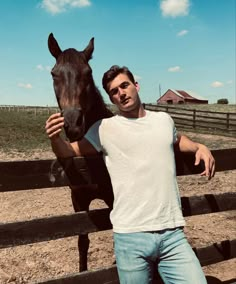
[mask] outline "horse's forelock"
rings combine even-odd
[[[59,56],[57,59],[57,64],[67,64],[65,63],[79,65],[87,64],[88,62],[84,53],[85,52],[77,51],[77,50],[73,48],[69,48],[69,49],[64,50]]]

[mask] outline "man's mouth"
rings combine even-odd
[[[121,103],[123,105],[127,104],[130,98],[126,98],[122,100]]]

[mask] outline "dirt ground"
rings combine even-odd
[[[13,247],[0,250],[0,284],[11,283],[31,283],[79,271],[79,260],[77,250],[77,237],[72,237],[53,241],[44,242],[36,244]],[[0,219],[2,223],[23,220],[27,220],[39,217],[64,214],[73,212],[70,196],[70,189],[66,187],[54,189],[46,189],[0,193]],[[192,246],[203,246],[226,239],[234,239],[236,234],[236,228],[235,224],[236,216],[235,211],[211,214],[186,218],[187,224],[185,230],[188,238]],[[232,171],[220,172],[215,175],[214,179],[208,181],[205,177],[193,176],[178,177],[179,185],[181,196],[199,195],[207,193],[217,193],[231,191],[236,191],[236,170]],[[88,257],[89,265],[89,269],[94,269],[108,266],[114,263],[112,232],[108,231],[91,234],[90,237],[91,242]],[[204,267],[205,275],[217,277],[221,281],[236,279],[236,260],[235,259]],[[211,149],[230,148],[236,148],[236,139],[227,137],[188,133],[188,136],[208,145]],[[4,153],[0,151],[0,160],[39,159],[55,158],[50,150],[46,151],[35,151],[31,153]],[[91,204],[91,208],[100,208],[106,205],[100,200],[96,200]]]

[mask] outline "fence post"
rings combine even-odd
[[[193,127],[195,130],[196,126],[196,109],[194,109],[193,112]]]
[[[230,113],[226,113],[226,122],[227,130],[229,130],[229,125],[230,117]]]

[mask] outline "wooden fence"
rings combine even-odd
[[[152,111],[164,111],[169,113],[172,117],[177,125],[184,129],[189,130],[198,130],[210,132],[217,133],[232,136],[236,136],[236,112],[227,112],[211,111],[183,108],[185,107],[177,107],[171,106],[167,104],[166,105],[144,104],[145,108]],[[51,114],[60,111],[58,107],[53,107],[45,106],[47,107],[30,106],[4,105],[0,105],[0,111],[15,112],[22,112],[33,113],[35,116],[41,114]],[[117,112],[116,108],[112,105],[107,105],[113,112]]]
[[[40,114],[46,114],[51,115],[49,114],[55,113],[60,111],[58,107],[53,107],[45,106],[47,107],[34,106],[30,106],[8,105],[0,105],[0,111],[15,112],[19,112],[34,113],[35,115]]]
[[[65,186],[71,184],[99,184],[110,181],[108,174],[101,165],[103,162],[101,156],[82,158],[75,158],[67,159],[65,162],[69,171],[73,168],[78,173],[69,180],[65,175],[61,175],[62,169],[59,163],[54,160],[43,160],[21,161],[0,162],[0,191],[2,192]],[[71,214],[58,216],[48,217],[26,221],[23,220],[18,222],[0,223],[0,248],[3,248],[57,239],[87,233],[102,231],[111,229],[111,224],[109,220],[109,210],[105,208]],[[208,194],[200,196],[182,197],[181,201],[183,209],[184,216],[190,216],[230,210],[236,209],[236,192],[227,192],[220,194]],[[57,278],[45,280],[40,280],[36,283],[47,284],[67,284],[94,283],[98,284],[103,283],[119,283],[117,274],[116,265],[110,267],[87,272],[70,274]],[[219,243],[214,243],[206,247],[194,248],[196,254],[200,260],[202,266],[217,263],[221,261],[231,259],[236,257],[236,239],[223,240]],[[223,171],[236,169],[236,148],[232,149],[218,150],[211,151],[216,159],[216,171]],[[203,169],[203,165],[194,166],[194,156],[189,154],[184,154],[176,153],[176,163],[177,175],[187,175],[200,173]],[[50,178],[52,169],[53,164],[53,179]],[[226,283],[236,283],[235,280]]]
[[[206,130],[212,132],[220,132],[225,134],[228,133],[229,135],[236,136],[236,112],[226,112],[228,113],[220,112],[206,111],[193,109],[189,109],[181,107],[174,107],[167,104],[165,105],[144,104],[145,109],[153,111],[163,111],[167,112],[171,115],[174,120],[176,125],[182,128],[191,130],[192,129],[196,130],[197,129]]]

